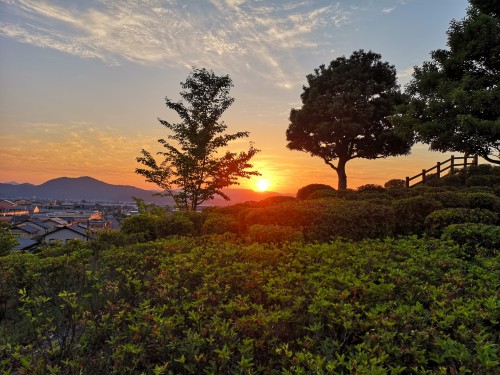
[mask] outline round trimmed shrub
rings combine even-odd
[[[468,200],[470,208],[478,208],[487,209],[495,212],[500,213],[500,198],[495,195],[490,193],[480,192],[475,192],[473,193],[466,193],[466,197]]]
[[[307,199],[310,195],[316,191],[321,190],[329,190],[333,191],[336,190],[332,187],[328,185],[324,184],[311,184],[303,187],[299,189],[296,195],[297,200],[303,200]]]
[[[310,194],[306,199],[309,200],[319,199],[330,198],[335,198],[339,195],[337,195],[337,191],[326,189],[322,190],[318,190]]]
[[[475,175],[468,177],[466,180],[466,185],[467,187],[474,186],[490,186],[491,184],[491,180],[490,176],[486,175]]]
[[[406,187],[406,183],[405,180],[401,179],[391,179],[384,184],[384,187],[387,189],[401,189]]]
[[[431,236],[438,237],[441,235],[444,228],[452,224],[471,223],[475,223],[493,225],[497,223],[498,219],[498,215],[490,210],[475,208],[476,209],[460,208],[446,208],[448,209],[443,209],[432,212],[425,220],[426,233]]]
[[[469,200],[463,193],[459,192],[445,191],[447,192],[442,192],[430,193],[425,196],[440,202],[444,208],[456,208],[458,207],[469,208]]]
[[[296,200],[296,198],[291,196],[274,196],[263,199],[257,202],[257,206],[260,207],[264,207],[278,205],[292,202]]]
[[[295,242],[299,242],[303,241],[303,236],[301,232],[295,228],[286,226],[276,225],[267,225],[255,224],[250,227],[248,234],[251,241],[261,243],[274,243]]]
[[[492,255],[494,251],[500,249],[500,226],[481,224],[473,224],[467,223],[465,224],[452,224],[444,228],[441,238],[451,240],[464,247],[468,254],[471,255],[479,248],[487,249],[487,254]]]
[[[442,203],[427,196],[420,195],[418,196],[396,200],[392,202],[395,214],[396,222],[396,234],[420,234],[424,232],[425,228],[425,222],[426,218],[430,213],[443,208]]]
[[[358,192],[377,192],[381,193],[385,192],[386,189],[382,186],[377,184],[364,184],[366,185],[359,186],[357,189]]]
[[[362,201],[345,201],[343,202],[326,205],[314,215],[313,220],[304,230],[304,236],[307,241],[315,241],[325,242],[340,238],[344,238],[358,241],[367,238],[383,238],[392,234],[395,226],[394,211],[392,207],[383,205],[373,204]]]
[[[234,233],[238,233],[239,226],[237,220],[232,216],[228,214],[212,213],[207,216],[207,217],[203,225],[202,230],[202,234],[217,234]]]

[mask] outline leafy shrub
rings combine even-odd
[[[396,234],[421,234],[425,229],[425,221],[427,216],[434,211],[441,209],[444,206],[440,202],[427,196],[422,195],[413,197],[396,200],[392,202],[395,214],[396,226]]]
[[[191,235],[195,234],[195,227],[193,222],[188,214],[184,212],[175,212],[171,215],[163,216],[159,221],[158,230],[158,238],[164,238],[175,235]],[[199,213],[197,213],[195,217],[198,217]]]
[[[451,240],[464,247],[469,256],[474,254],[480,248],[486,249],[486,255],[494,255],[494,252],[500,249],[500,226],[481,224],[472,224],[468,223],[466,224],[452,224],[444,228],[441,238],[447,240]]]
[[[394,212],[392,207],[370,203],[362,201],[344,201],[346,202],[326,205],[314,215],[313,222],[305,227],[304,232],[305,239],[309,241],[319,241],[321,242],[330,241],[336,238],[343,238],[355,240],[361,240],[365,238],[382,238],[392,234],[395,225]]]
[[[478,208],[487,209],[495,212],[500,213],[500,198],[493,194],[480,192],[476,192],[472,193],[466,193],[466,197],[469,203],[470,208]]]
[[[306,199],[309,200],[318,199],[331,198],[335,198],[338,196],[337,191],[328,189],[324,189],[322,190],[317,190],[310,194]]]
[[[454,174],[449,174],[441,178],[442,181],[445,186],[462,187],[465,185],[465,176],[462,174],[452,173]]]
[[[149,241],[154,240],[158,238],[158,228],[160,219],[159,217],[147,214],[139,214],[141,215],[132,216],[125,219],[121,226],[121,230],[126,234],[131,235],[139,235],[143,237],[145,241]]]
[[[491,186],[491,177],[487,175],[475,175],[468,177],[466,180],[466,185],[467,187],[474,186]]]
[[[469,201],[463,193],[459,192],[445,191],[447,192],[440,192],[430,193],[424,196],[430,198],[440,202],[444,208],[454,208],[458,207],[469,208]]]
[[[401,189],[406,187],[406,181],[402,179],[391,179],[384,184],[384,187],[387,189]]]
[[[296,229],[296,228],[278,225],[265,225],[255,224],[250,227],[248,233],[251,241],[259,243],[277,243],[292,242],[303,241],[303,237],[302,232]]]
[[[303,200],[307,199],[309,195],[316,191],[321,190],[330,190],[334,191],[335,189],[332,187],[328,185],[324,184],[311,184],[303,187],[299,189],[295,197],[299,200]]]
[[[223,234],[227,232],[230,233],[238,233],[239,229],[238,221],[234,217],[230,215],[226,215],[217,213],[213,213],[208,215],[203,225],[202,232],[204,234]]]
[[[358,187],[357,190],[359,192],[377,192],[381,193],[385,192],[386,189],[383,186],[375,184],[366,184]]]
[[[498,219],[498,214],[488,210],[475,208],[476,209],[458,208],[448,208],[446,209],[438,210],[429,214],[425,221],[426,233],[432,236],[438,237],[441,235],[444,228],[452,224],[470,223],[485,224],[492,225],[497,223]]]
[[[283,204],[284,203],[288,203],[292,202],[296,200],[296,198],[289,196],[272,196],[259,201],[258,201],[256,206],[260,207],[264,207]]]
[[[494,188],[489,186],[471,186],[466,188],[466,192],[475,192],[490,193],[494,193]]]
[[[489,164],[480,164],[482,165],[473,166],[469,166],[471,167],[467,168],[467,173],[469,176],[488,175],[492,174],[492,166]]]

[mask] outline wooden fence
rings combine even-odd
[[[467,168],[467,166],[478,166],[478,156],[468,157],[466,154],[462,157],[456,157],[452,155],[449,159],[443,162],[439,162],[434,166],[428,169],[423,169],[422,172],[412,177],[406,177],[406,186],[407,188],[421,184],[425,184],[426,181],[433,178],[437,178],[438,179],[445,175],[444,171],[445,172],[449,170],[448,174],[452,174],[456,167],[462,167]],[[420,181],[411,184],[411,180],[412,181],[419,178],[421,177]],[[435,171],[431,176],[429,176],[429,172]]]

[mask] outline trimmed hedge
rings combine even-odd
[[[492,225],[497,223],[498,219],[498,215],[490,210],[475,208],[476,209],[459,208],[448,208],[446,209],[438,210],[430,214],[425,220],[426,232],[429,236],[439,237],[442,233],[444,228],[452,224],[471,223]]]
[[[302,232],[293,227],[278,225],[267,225],[255,224],[250,227],[248,233],[249,238],[252,242],[263,243],[276,243],[274,244],[289,242],[303,242],[303,237]]]
[[[396,234],[420,234],[424,232],[425,228],[425,222],[426,218],[430,213],[443,208],[443,204],[438,201],[422,195],[393,201],[393,205],[395,214],[396,226]]]
[[[309,184],[299,189],[295,197],[299,200],[303,200],[307,199],[310,195],[316,191],[321,190],[329,190],[333,191],[336,190],[332,187],[328,185],[324,184]]]

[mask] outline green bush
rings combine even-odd
[[[490,193],[494,193],[494,188],[489,186],[471,186],[466,188],[466,192],[475,192]]]
[[[248,233],[249,238],[252,242],[263,243],[278,243],[303,241],[303,237],[302,232],[296,229],[296,228],[279,225],[265,225],[255,224],[250,227]]]
[[[425,228],[425,221],[427,216],[434,211],[441,209],[443,207],[442,203],[434,199],[422,195],[413,197],[396,200],[392,202],[395,214],[396,226],[396,234],[420,234],[424,232]],[[425,189],[426,192],[429,189]]]
[[[257,207],[264,207],[278,205],[292,202],[296,200],[297,199],[291,196],[273,196],[264,199],[257,202]]]
[[[465,186],[465,176],[462,174],[452,173],[454,174],[449,174],[440,179],[442,180],[442,181],[445,186],[461,187]]]
[[[468,168],[467,167],[467,172],[468,176],[488,175],[492,174],[492,166],[489,164],[480,164],[482,165],[472,166]]]
[[[147,214],[139,214],[141,215],[132,216],[125,219],[121,226],[121,230],[128,235],[137,235],[141,237],[146,241],[154,240],[158,238],[158,228],[160,220],[159,217]]]
[[[359,192],[375,192],[382,193],[386,191],[386,190],[383,186],[376,184],[366,184],[358,187],[357,190]]]
[[[310,194],[314,193],[315,191],[322,190],[330,190],[334,191],[335,189],[332,187],[328,185],[324,184],[309,184],[299,189],[295,197],[299,200],[304,200],[308,198]]]
[[[491,177],[487,175],[475,175],[468,177],[466,180],[466,185],[467,187],[474,186],[491,186]]]
[[[490,256],[500,249],[500,226],[495,225],[475,224],[465,223],[467,224],[452,224],[444,228],[441,238],[447,240],[451,240],[464,247],[467,253],[466,254],[470,256],[474,255],[478,252],[483,253]]]
[[[391,235],[395,226],[394,210],[389,206],[374,204],[362,201],[346,201],[326,205],[315,213],[311,223],[305,227],[304,232],[305,239],[309,241],[317,241],[324,242],[333,240],[337,238],[344,238],[358,241],[367,238],[382,238]]]
[[[107,249],[98,258],[84,248],[53,248],[42,254],[13,254],[0,258],[0,292],[9,301],[5,318],[0,320],[0,360],[2,372],[9,374],[292,374],[399,374],[404,373],[449,374],[494,374],[498,372],[498,302],[495,293],[498,288],[498,255],[486,256],[479,254],[471,261],[461,256],[457,245],[447,240],[407,238],[397,240],[335,241],[329,244],[242,244],[222,241],[235,237],[219,235],[212,238],[179,238]]]
[[[475,208],[476,209],[459,208],[448,208],[446,209],[438,210],[429,214],[425,221],[426,233],[431,236],[438,237],[441,235],[444,228],[452,224],[471,223],[492,225],[497,223],[498,219],[498,215],[490,210]]]
[[[459,208],[457,207],[469,208],[469,200],[464,194],[460,192],[447,191],[445,192],[441,192],[429,193],[424,196],[440,202],[444,208]]]
[[[213,213],[208,215],[203,225],[202,232],[204,234],[216,234],[235,233],[239,233],[239,225],[237,220],[232,216],[227,214]]]
[[[469,203],[470,208],[478,208],[487,209],[495,212],[500,214],[500,198],[493,194],[482,192],[478,192],[470,193],[468,192],[465,196]]]
[[[384,184],[384,187],[387,189],[401,189],[406,187],[406,181],[402,179],[391,179]]]
[[[325,189],[323,190],[317,190],[307,196],[307,200],[321,199],[328,198],[337,198],[338,195],[336,190]]]
[[[159,219],[158,234],[158,238],[166,238],[170,236],[177,235],[191,235],[196,234],[195,227],[192,218],[197,218],[200,214],[196,212],[194,216],[186,212],[174,212],[173,214],[165,216]]]

